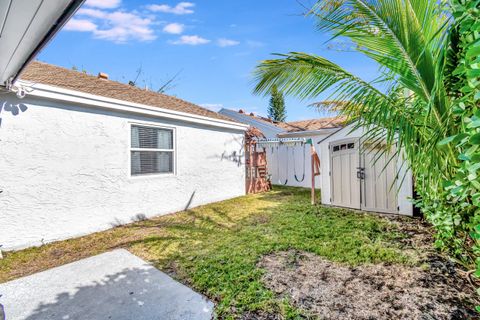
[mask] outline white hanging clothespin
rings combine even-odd
[[[13,83],[13,78],[11,78],[7,80],[6,85],[7,90],[16,94],[17,98],[21,99],[25,98],[26,94],[27,94],[27,90],[24,86]]]

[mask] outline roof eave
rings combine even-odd
[[[30,16],[22,10],[22,1],[14,2],[3,2],[5,15],[0,20],[1,38],[3,54],[0,75],[0,89],[11,89],[16,81],[27,66],[60,30],[65,24],[75,13],[85,0],[65,0],[61,3],[52,1],[48,2],[41,2],[36,9],[31,4],[32,10],[36,10],[29,22],[25,26],[19,22],[14,24],[10,21],[17,21],[19,17],[13,16],[23,14],[28,17]],[[34,23],[42,25],[41,31],[31,27]],[[43,14],[36,14],[41,11]],[[45,12],[50,12],[46,16]]]
[[[15,83],[18,79],[20,75],[25,68],[54,37],[68,21],[76,12],[80,7],[86,0],[72,0],[70,4],[57,20],[52,26],[51,28],[38,44],[35,48],[30,54],[17,72],[12,78],[12,83]]]
[[[252,117],[245,114],[239,113],[237,111],[228,109],[222,108],[219,113],[224,115],[227,116],[234,116],[232,115],[238,116],[244,119],[246,121],[242,123],[248,123],[249,126],[253,126],[258,128],[263,127],[276,132],[281,133],[285,132],[285,130],[279,127],[272,123],[269,123],[265,121],[261,121],[253,118]],[[242,120],[237,120],[240,121]]]
[[[155,117],[171,119],[217,127],[245,131],[249,128],[249,125],[241,123],[214,118],[169,109],[155,106],[151,106],[142,104],[95,95],[73,90],[66,89],[38,83],[33,83],[18,79],[17,84],[27,88],[27,96],[29,96],[60,101],[69,102],[95,108],[114,110],[116,111],[146,115]]]
[[[342,127],[335,127],[331,128],[327,128],[315,130],[302,131],[288,132],[278,134],[279,137],[294,137],[309,136],[324,135],[328,135],[336,132],[342,129]]]

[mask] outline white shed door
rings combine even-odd
[[[361,159],[362,181],[362,202],[362,210],[389,213],[398,213],[398,203],[396,189],[396,176],[397,172],[396,165],[396,158],[391,156],[394,155],[393,151],[389,152],[384,152],[376,148],[370,148],[363,144]]]
[[[331,189],[332,195],[331,204],[338,206],[359,209],[361,208],[360,197],[360,179],[357,178],[357,173],[359,165],[359,152],[358,139],[352,140],[337,142],[330,145],[331,159]]]
[[[376,212],[391,213],[398,213],[398,201],[396,193],[396,162],[396,158],[392,159],[393,151],[382,154],[378,149],[372,149],[360,143],[359,139],[337,141],[330,144],[331,178],[331,204],[337,206]]]

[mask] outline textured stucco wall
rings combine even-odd
[[[144,216],[149,217],[178,211],[186,208],[243,195],[245,191],[245,169],[243,163],[243,132],[239,130],[220,129],[170,120],[117,113],[28,97],[20,101],[9,95],[1,95],[0,100],[1,111],[0,144],[0,241],[3,249],[16,249],[104,230],[118,224],[127,223]],[[130,122],[160,125],[174,127],[176,131],[176,174],[133,177],[129,175]],[[24,104],[28,109],[15,115],[15,108],[18,103]]]

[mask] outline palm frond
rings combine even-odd
[[[399,130],[399,126],[404,126],[413,131],[422,125],[415,116],[415,110],[407,108],[404,99],[387,93],[383,93],[372,85],[349,73],[337,65],[321,57],[302,53],[291,53],[287,55],[280,55],[281,59],[267,60],[262,62],[255,71],[255,77],[258,82],[254,92],[258,94],[267,94],[274,85],[287,94],[304,99],[318,97],[321,93],[329,92],[330,96],[328,100],[330,105],[336,104],[342,106],[340,113],[350,118],[361,117],[363,125],[382,125],[392,135]],[[393,142],[393,136],[388,139]]]
[[[343,110],[350,102],[346,101],[326,100],[322,101],[316,102],[310,104],[309,107],[313,107],[323,111],[332,112],[338,112]]]
[[[324,102],[316,103],[317,107],[332,109],[348,118],[356,120],[356,127],[367,127],[365,138],[373,141],[386,140],[388,144],[397,144],[397,154],[405,154],[409,164],[416,163],[412,170],[421,173],[415,177],[424,185],[434,185],[451,174],[451,170],[442,168],[447,163],[457,163],[451,146],[437,149],[437,143],[449,135],[450,108],[442,80],[444,51],[448,41],[445,30],[450,27],[449,17],[445,14],[443,5],[436,0],[319,0],[309,14],[316,17],[319,30],[331,33],[333,38],[346,37],[356,45],[357,50],[377,62],[380,73],[379,77],[371,82],[364,81],[332,62],[319,56],[295,52],[278,56],[278,58],[261,62],[255,72],[256,85],[255,94],[268,93],[271,86],[276,85],[285,93],[303,99],[316,99],[323,94],[329,95]]]
[[[435,82],[435,65],[434,60],[438,46],[438,41],[433,41],[441,28],[444,27],[445,16],[441,14],[440,6],[436,1],[420,0],[340,0],[341,4],[325,10],[325,2],[318,2],[310,12],[319,18],[317,22],[320,30],[330,32],[336,37],[343,36],[348,38],[357,45],[358,50],[371,58],[394,74],[398,81],[425,101],[429,101]]]

